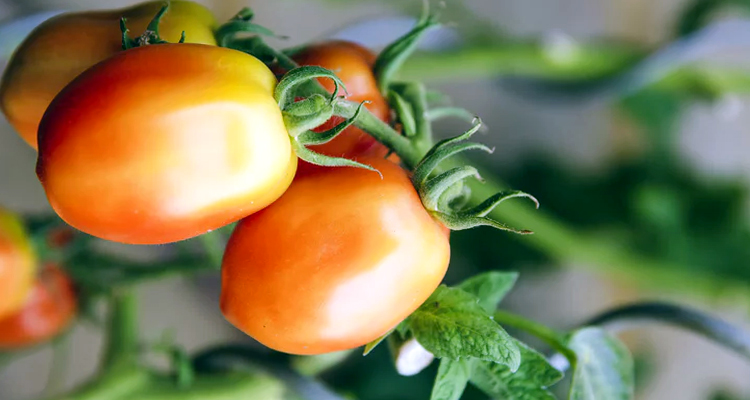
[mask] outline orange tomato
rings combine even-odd
[[[13,214],[4,210],[0,209],[0,318],[12,313],[21,307],[32,285],[36,272],[36,260],[24,228],[20,220]]]
[[[355,43],[343,41],[330,41],[309,46],[292,55],[293,60],[302,65],[316,65],[333,71],[342,80],[348,92],[347,99],[354,102],[370,101],[365,107],[377,117],[387,123],[390,119],[390,111],[387,101],[381,94],[374,76],[372,70],[376,57],[371,51]],[[355,127],[349,127],[332,141],[323,145],[309,147],[315,151],[325,155],[349,158],[356,158],[362,156],[384,156],[388,153],[388,149],[362,130]],[[319,132],[327,130],[342,122],[343,118],[335,117],[315,130]],[[299,169],[300,175],[317,168],[301,161]],[[334,83],[328,79],[320,79],[320,83],[331,93],[334,89]]]
[[[406,172],[398,166],[381,158],[366,158],[359,160],[375,167],[383,174],[383,180],[375,172],[354,168],[328,168],[296,179],[281,198],[265,209],[241,221],[230,238],[222,264],[221,308],[226,320],[271,349],[294,354],[317,354],[353,348],[363,345],[385,334],[422,304],[440,283],[447,269],[450,253],[447,229],[426,211]]]
[[[0,84],[0,107],[11,124],[28,144],[36,149],[38,126],[44,112],[56,94],[78,75],[91,66],[121,51],[122,37],[119,24],[120,18],[125,17],[132,36],[140,35],[165,2],[161,1],[152,1],[124,9],[63,14],[46,21],[34,30],[18,48],[11,59]],[[169,10],[161,21],[159,31],[164,40],[177,43],[183,30],[188,43],[216,44],[213,33],[217,24],[211,12],[203,6],[189,1],[171,1]]]
[[[297,162],[280,110],[273,97],[276,78],[264,64],[252,56],[231,49],[195,44],[157,44],[124,51],[87,70],[62,91],[51,103],[40,124],[37,174],[55,211],[72,226],[94,236],[113,241],[132,244],[163,244],[193,237],[236,221],[270,204],[282,194],[293,178]]]
[[[13,349],[35,345],[47,341],[63,331],[70,323],[75,315],[77,307],[75,296],[71,281],[58,267],[48,266],[41,273],[31,291],[20,309],[13,314],[0,319],[0,349]]]

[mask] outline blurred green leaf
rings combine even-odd
[[[569,347],[577,354],[577,364],[574,369],[569,399],[574,400],[625,400],[632,399],[634,395],[634,366],[632,357],[628,349],[617,339],[611,336],[601,329],[592,327],[581,329],[573,333],[569,341]]]
[[[548,363],[544,356],[520,342],[515,341],[521,352],[521,364],[518,370],[514,373],[506,366],[490,362],[477,360],[474,362],[470,382],[488,395],[493,398],[513,400],[534,400],[555,399],[555,395],[546,389],[563,378],[563,374]]]
[[[440,362],[431,395],[430,400],[459,400],[465,389],[469,379],[472,367],[472,361],[468,359],[461,359],[455,360],[443,358]]]

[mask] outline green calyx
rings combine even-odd
[[[379,55],[374,65],[373,71],[378,83],[381,93],[388,95],[389,89],[392,81],[397,72],[404,63],[415,50],[420,39],[430,30],[440,25],[437,20],[437,16],[430,14],[427,5],[425,1],[425,8],[422,16],[415,27],[409,32],[385,48]]]
[[[482,180],[476,168],[467,165],[455,167],[446,171],[438,172],[440,163],[451,156],[470,150],[480,150],[490,153],[494,150],[482,144],[467,141],[470,137],[482,127],[480,119],[475,119],[473,127],[462,134],[439,142],[430,149],[413,171],[412,180],[419,194],[425,208],[438,220],[451,230],[462,230],[480,226],[491,226],[495,228],[521,234],[530,234],[530,231],[515,229],[488,217],[488,214],[502,202],[511,198],[522,197],[530,199],[539,207],[538,201],[532,196],[520,191],[499,192],[474,207],[466,207],[470,194],[469,190],[465,183],[466,179],[472,178]]]
[[[254,12],[249,8],[246,7],[241,10],[230,20],[218,28],[215,34],[216,39],[219,46],[233,49],[247,53],[257,58],[269,66],[277,65],[287,70],[293,69],[298,66],[288,56],[281,52],[277,51],[265,43],[263,37],[273,37],[282,38],[266,27],[253,23]]]
[[[222,47],[231,47],[232,43],[238,39],[238,34],[246,34],[275,37],[276,36],[270,29],[254,23],[251,21],[254,16],[254,12],[249,8],[246,7],[241,10],[231,19],[217,29],[215,36],[218,44]]]
[[[282,116],[293,147],[298,157],[311,164],[330,167],[339,167],[343,166],[356,167],[378,172],[372,167],[346,158],[329,156],[317,153],[306,147],[328,143],[334,139],[354,123],[362,111],[365,103],[359,104],[353,116],[330,129],[322,132],[312,131],[334,116],[338,105],[342,100],[338,95],[340,89],[346,90],[342,82],[333,72],[318,66],[303,66],[291,70],[284,76],[275,89],[274,97],[282,112]],[[315,93],[304,98],[301,96],[310,92],[309,86],[318,84],[318,78],[331,79],[335,85],[333,93],[329,96]]]
[[[164,6],[161,8],[150,22],[146,29],[138,38],[134,39],[128,35],[129,31],[126,25],[126,18],[120,18],[120,27],[122,35],[122,49],[126,50],[137,47],[140,47],[153,44],[159,44],[170,43],[162,39],[159,33],[159,25],[163,17],[167,12],[169,8],[169,2],[166,2]],[[185,33],[184,30],[178,43],[184,43],[185,39]]]

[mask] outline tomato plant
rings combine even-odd
[[[372,70],[377,56],[369,50],[355,43],[344,41],[328,41],[307,46],[293,53],[291,58],[301,65],[315,65],[334,71],[346,87],[346,99],[356,103],[367,102],[365,106],[373,115],[385,122],[390,121],[390,109],[386,100],[380,92]],[[353,158],[361,156],[383,156],[388,153],[388,149],[362,130],[356,127],[350,127],[333,140],[325,144],[310,147],[316,151],[323,154],[348,158]],[[342,122],[342,117],[333,117],[315,131],[325,131]],[[331,80],[321,79],[320,84],[331,93],[334,89],[334,84]],[[299,174],[311,169],[315,169],[313,165],[302,162],[299,168]]]
[[[163,44],[137,48],[120,53],[87,71],[62,91],[51,104],[40,125],[37,172],[52,206],[61,217],[73,226],[95,236],[124,243],[153,244],[171,242],[189,238],[231,223],[268,205],[282,194],[295,174],[296,162],[280,112],[271,94],[276,81],[270,70],[255,58],[230,49],[194,44]]]
[[[33,287],[20,308],[15,312],[0,319],[0,349],[12,349],[30,346],[44,342],[60,333],[68,326],[75,316],[77,306],[75,294],[71,281],[58,267],[49,265],[42,269]]]
[[[370,171],[352,168],[329,169],[297,179],[280,199],[262,211],[242,220],[231,237],[223,260],[221,308],[226,318],[237,327],[267,346],[280,351],[297,354],[316,354],[359,347],[386,333],[418,307],[440,283],[447,269],[449,258],[448,230],[426,212],[407,174],[398,166],[386,160],[370,157],[365,161],[379,170],[383,178]]]
[[[121,18],[125,18],[132,29],[142,32],[163,4],[158,0],[118,10],[62,14],[43,23],[19,46],[4,73],[0,87],[0,107],[11,124],[26,142],[36,149],[38,127],[45,110],[57,93],[78,75],[91,66],[122,50],[122,37],[118,25]],[[210,11],[203,6],[189,1],[172,1],[169,13],[164,17],[159,30],[166,40],[177,41],[184,30],[186,42],[193,43],[216,44],[212,33],[217,23]]]
[[[13,312],[21,306],[31,287],[36,273],[36,259],[20,219],[8,211],[0,209],[0,293],[4,294],[0,298],[0,319]]]
[[[424,34],[440,25],[428,9],[414,27],[377,55],[351,42],[329,41],[280,51],[264,42],[274,32],[253,22],[254,13],[246,8],[217,28],[207,10],[186,1],[163,4],[151,3],[115,12],[66,15],[42,25],[15,54],[3,84],[3,109],[21,134],[39,145],[36,172],[57,215],[17,217],[0,211],[0,361],[62,333],[76,316],[103,329],[106,338],[100,371],[87,383],[59,396],[54,387],[65,340],[54,341],[55,359],[45,397],[53,399],[231,399],[342,398],[315,377],[364,345],[364,356],[384,342],[391,351],[353,363],[346,379],[326,381],[340,391],[377,399],[412,393],[400,385],[421,385],[421,377],[395,385],[381,384],[384,359],[402,376],[416,375],[439,359],[431,393],[416,391],[420,398],[458,400],[469,383],[491,398],[554,399],[565,384],[571,400],[621,400],[634,398],[635,364],[629,349],[608,329],[624,321],[650,319],[690,329],[750,358],[750,335],[735,326],[696,310],[665,303],[645,302],[615,308],[565,330],[553,329],[498,307],[519,277],[515,272],[487,271],[487,251],[512,261],[520,241],[503,242],[483,231],[466,253],[448,239],[468,240],[458,232],[482,225],[526,235],[532,233],[503,223],[534,227],[538,235],[521,243],[546,252],[544,261],[590,262],[646,271],[649,283],[670,281],[670,267],[632,253],[628,244],[579,231],[510,199],[525,198],[540,206],[532,195],[512,189],[463,159],[467,151],[493,152],[490,147],[471,141],[484,124],[472,112],[446,104],[422,83],[408,78],[439,66],[464,78],[470,72],[509,68],[514,74],[537,61],[535,72],[555,76],[585,66],[613,72],[609,49],[594,63],[586,62],[591,50],[581,43],[567,63],[549,63],[551,44],[509,43],[506,37],[500,50],[484,38],[480,48],[421,54],[421,66],[404,75],[402,68]],[[220,310],[230,323],[268,347],[223,344],[191,354],[166,337],[156,343],[140,336],[134,285],[167,276],[217,272],[221,266]],[[674,258],[689,259],[688,254],[718,254],[709,242],[723,242],[736,260],[743,260],[747,230],[738,224],[684,252],[693,241],[677,214],[709,211],[710,226],[727,228],[726,220],[739,220],[735,205],[721,189],[682,204],[672,195],[692,186],[683,184],[673,192],[658,184],[638,195],[637,210],[651,232],[672,225],[682,232],[664,241]],[[197,236],[201,239],[169,247],[159,262],[126,259],[109,253],[100,239],[133,244],[165,244]],[[432,132],[437,120],[454,116],[472,123],[462,134],[437,141]],[[593,203],[592,190],[564,182],[544,198],[567,195]],[[541,339],[551,352],[544,355],[512,336],[506,326]],[[721,288],[746,289],[747,285],[706,275],[712,295]],[[669,179],[669,159],[643,168],[643,175]],[[33,116],[31,104],[44,111],[40,121],[15,119],[18,115]],[[169,368],[150,365],[152,355],[167,356]],[[295,175],[298,160],[319,166]],[[671,90],[684,78],[676,73],[664,87]],[[53,42],[64,32],[81,43]],[[143,33],[132,38],[127,27],[140,30],[154,12]],[[634,76],[612,78],[618,88]],[[39,101],[27,101],[17,82]],[[369,391],[349,387],[352,377]],[[687,74],[692,89],[701,75]],[[239,221],[229,238],[224,226]],[[116,30],[119,47],[107,42]],[[106,318],[99,316],[99,303],[106,305]],[[519,53],[523,63],[506,62]],[[555,91],[577,86],[567,81]],[[400,164],[384,158],[390,151]],[[51,265],[35,274],[35,265]],[[469,258],[479,260],[462,270]],[[525,176],[515,184],[529,186]],[[690,276],[681,281],[696,287]]]

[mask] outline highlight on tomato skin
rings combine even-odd
[[[36,273],[36,258],[21,220],[11,212],[0,208],[0,319],[19,309],[31,289]]]
[[[43,114],[55,95],[84,70],[122,50],[122,36],[119,24],[120,18],[126,18],[128,27],[135,35],[142,33],[165,2],[161,1],[150,1],[123,9],[98,11],[66,13],[47,20],[34,30],[16,50],[4,72],[0,87],[0,107],[10,123],[24,140],[35,149],[37,148],[37,129]],[[217,26],[217,20],[205,6],[189,1],[172,0],[167,13],[161,21],[159,31],[164,40],[178,42],[184,30],[186,42],[216,45],[213,33]]]
[[[71,281],[59,267],[52,265],[48,265],[41,272],[32,289],[26,298],[21,308],[12,314],[0,319],[0,350],[9,350],[32,346],[48,341],[65,330],[73,320],[76,314],[77,304],[75,293]]]
[[[335,40],[310,45],[292,54],[292,59],[302,66],[315,65],[334,71],[347,88],[346,100],[359,103],[365,101],[369,102],[365,107],[374,115],[386,123],[390,121],[390,109],[386,100],[380,92],[372,69],[377,57],[372,51],[352,42]],[[309,147],[315,151],[326,155],[353,159],[362,156],[384,157],[388,152],[387,148],[361,129],[351,126],[329,143]],[[339,117],[333,117],[314,131],[321,132],[332,128],[344,120]],[[318,167],[304,162],[300,162],[298,174],[302,175]],[[321,85],[331,93],[335,89],[332,81],[327,79],[319,79]]]
[[[273,97],[277,78],[259,59],[235,50],[198,44],[157,44],[124,51],[89,69],[68,85],[51,103],[40,124],[37,173],[50,203],[59,216],[73,227],[99,238],[129,244],[163,244],[187,239],[236,221],[268,205],[281,195],[294,177],[297,161],[279,108]]]
[[[431,217],[425,209],[406,172],[394,163],[378,158],[366,158],[359,161],[376,167],[383,175],[383,179],[375,172],[349,167],[331,168],[296,179],[281,198],[265,209],[242,220],[237,226],[228,243],[222,266],[221,310],[226,319],[236,327],[270,348],[291,354],[319,354],[359,347],[385,334],[422,304],[440,283],[446,272],[450,256],[449,231]]]

